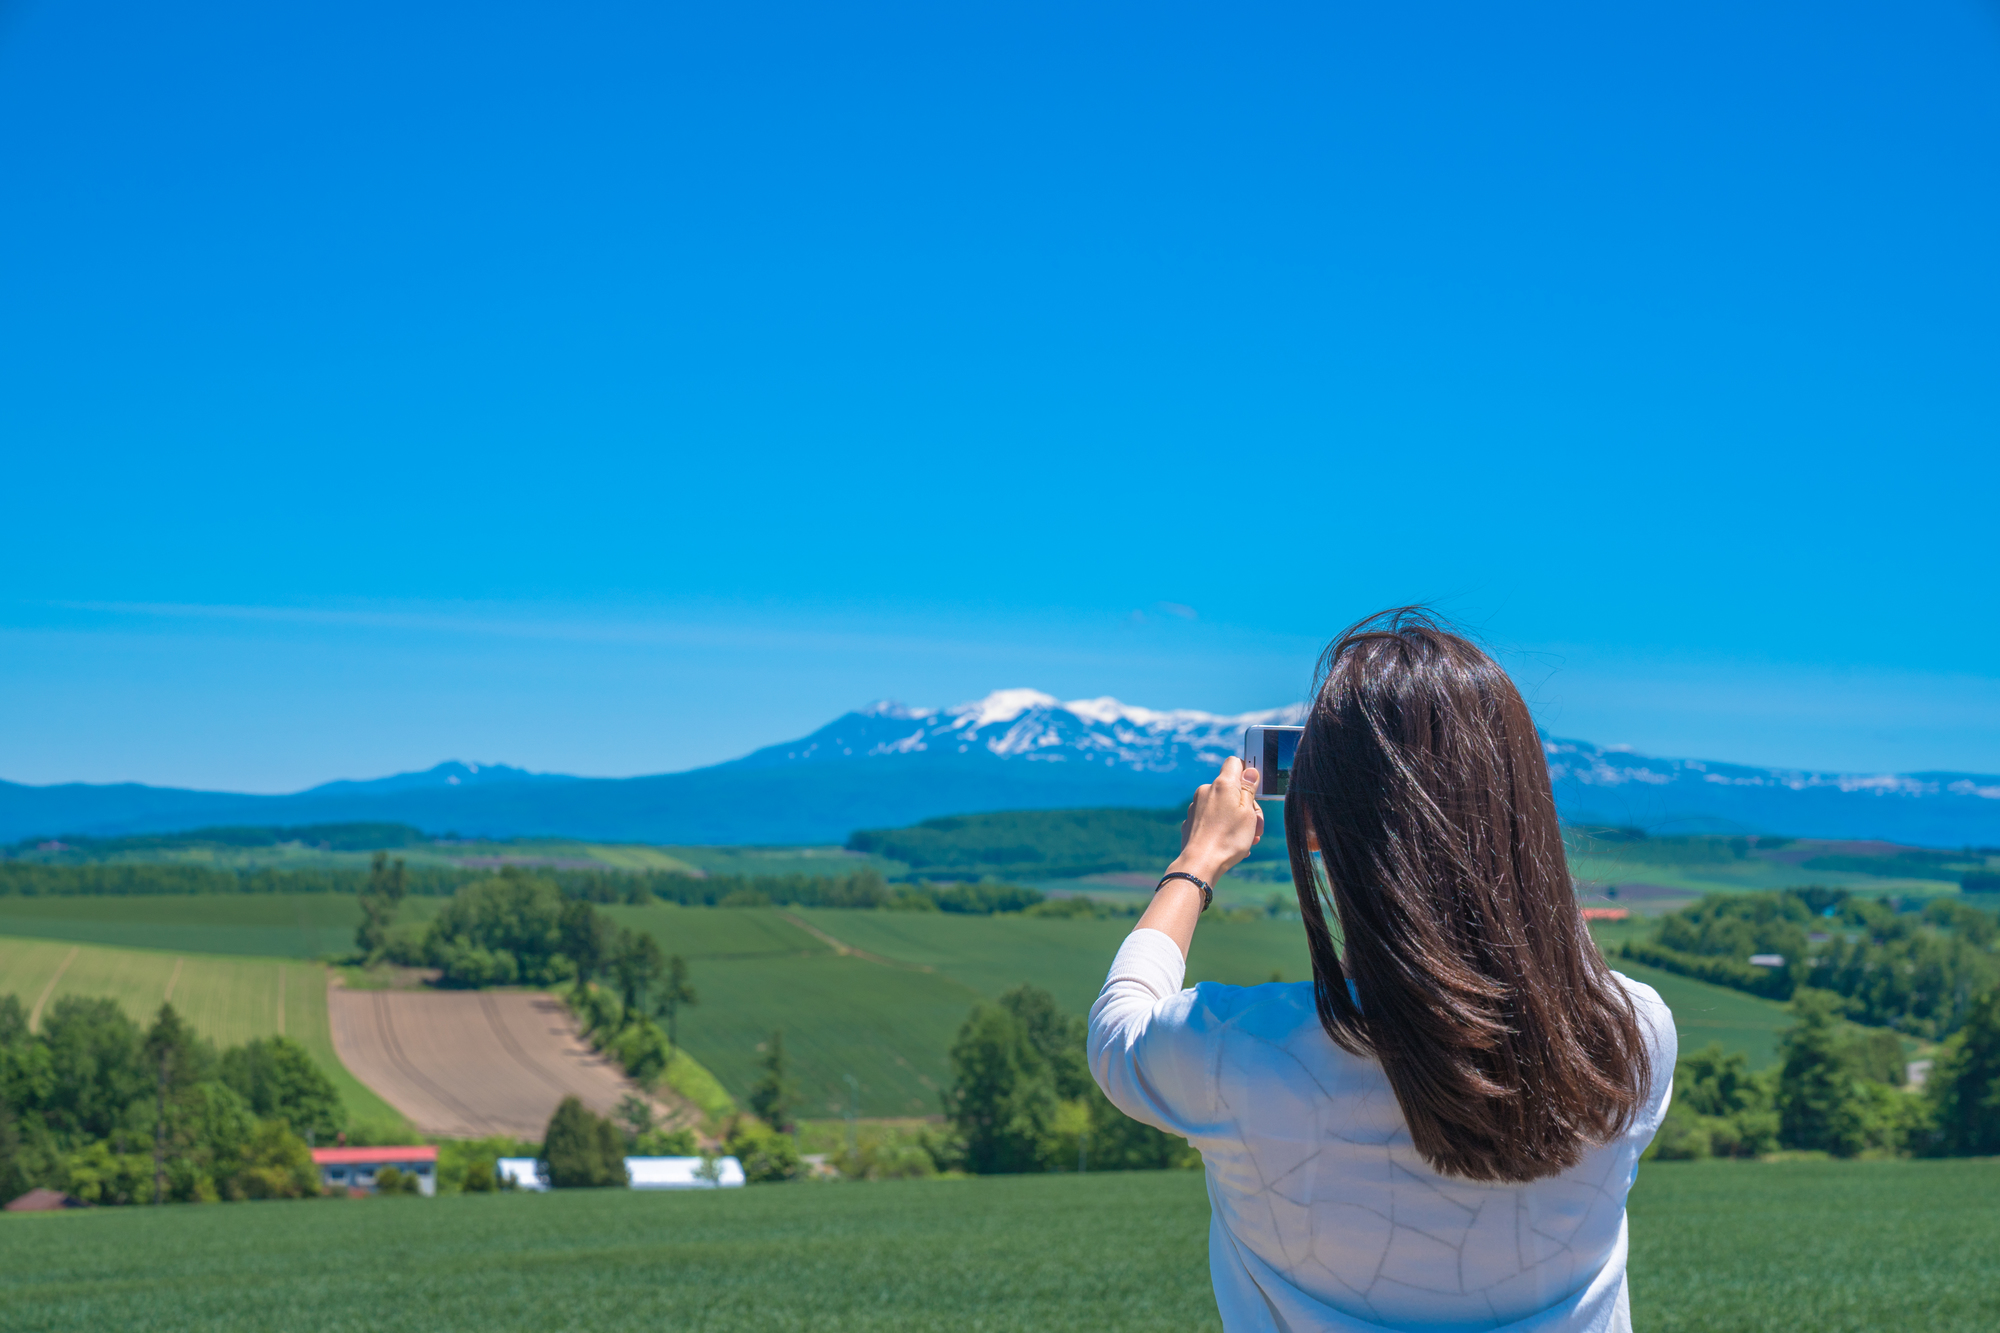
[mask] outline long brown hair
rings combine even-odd
[[[1521,695],[1496,661],[1422,609],[1388,611],[1352,626],[1324,653],[1286,796],[1285,823],[1293,874],[1313,960],[1318,1017],[1334,1043],[1382,1063],[1421,1156],[1441,1173],[1482,1181],[1530,1181],[1559,1173],[1626,1127],[1648,1093],[1652,1072],[1636,1011],[1587,935],[1574,895],[1540,738]],[[1309,830],[1321,849],[1322,874],[1307,848]],[[1328,898],[1337,918],[1344,954],[1326,917]]]

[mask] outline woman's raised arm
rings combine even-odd
[[[1265,817],[1255,795],[1259,782],[1259,772],[1235,757],[1225,760],[1215,781],[1199,787],[1182,827],[1182,852],[1167,869],[1193,875],[1211,885],[1249,853],[1262,837]],[[1185,958],[1203,907],[1204,895],[1199,887],[1185,879],[1170,879],[1161,886],[1134,929],[1155,929],[1172,937]]]

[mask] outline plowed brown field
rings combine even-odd
[[[335,985],[328,996],[333,1045],[349,1070],[407,1117],[422,1133],[453,1137],[504,1135],[539,1141],[558,1102],[573,1094],[595,1111],[608,1114],[625,1094],[637,1091],[615,1065],[583,1044],[566,1009],[553,996],[525,993],[353,991]]]

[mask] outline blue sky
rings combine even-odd
[[[1552,729],[1659,753],[1835,768],[2000,770],[2000,626],[1994,590],[2000,399],[2000,8],[1982,3],[1065,5],[239,4],[18,0],[0,10],[0,440],[8,491],[0,547],[0,776],[278,790],[463,758],[603,775],[686,768],[798,733],[873,697],[944,704],[1007,685],[1232,711],[1298,698],[1318,643],[1358,614],[1430,598],[1504,652]]]

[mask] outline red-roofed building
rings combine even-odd
[[[378,1172],[385,1167],[395,1166],[402,1173],[415,1176],[421,1195],[432,1196],[436,1193],[436,1165],[438,1150],[433,1146],[396,1146],[392,1147],[341,1147],[312,1149],[313,1164],[320,1170],[322,1188],[328,1191],[374,1192]]]

